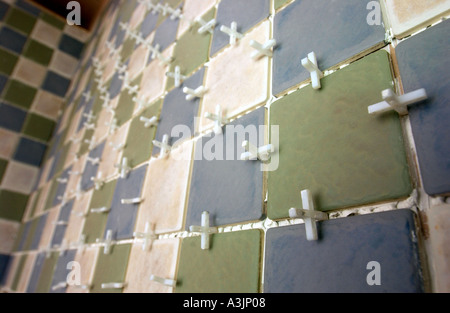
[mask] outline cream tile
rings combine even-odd
[[[39,19],[38,19],[35,25],[31,34],[31,38],[35,39],[45,44],[50,47],[54,48],[58,48],[58,45],[62,34],[61,30],[60,30],[49,24]]]
[[[93,276],[98,255],[99,249],[98,247],[92,247],[82,250],[79,249],[76,254],[74,261],[80,265],[80,281],[81,285],[90,285],[92,281]],[[76,286],[68,286],[66,293],[86,293],[89,291]]]
[[[190,28],[190,22],[195,20],[198,17],[203,15],[216,4],[216,0],[204,0],[200,1],[196,0],[185,0],[183,7],[183,14],[184,18],[180,20],[178,31],[178,38],[180,38],[183,33]]]
[[[38,188],[42,188],[43,185],[46,184],[48,175],[52,165],[54,157],[52,157],[46,160],[45,160],[42,166],[43,169],[41,174],[40,179],[37,186]]]
[[[129,22],[129,24],[130,28],[134,30],[137,27],[141,24],[145,16],[146,12],[146,8],[145,4],[140,3],[136,8],[133,13]]]
[[[204,118],[206,112],[214,113],[217,104],[220,104],[223,110],[226,110],[228,116],[234,116],[258,104],[265,102],[268,98],[268,81],[269,59],[265,57],[254,61],[250,56],[254,49],[249,44],[251,39],[255,40],[261,43],[265,42],[269,39],[270,27],[269,20],[259,25],[248,34],[239,42],[237,46],[230,46],[222,53],[211,60],[209,68],[207,72],[205,86],[207,91],[203,98],[201,114],[201,131],[213,126],[213,121]]]
[[[38,90],[36,97],[31,107],[31,111],[53,120],[57,120],[59,117],[60,111],[62,108],[64,101],[64,99],[43,90]]]
[[[44,211],[46,200],[49,194],[49,193],[51,186],[51,181],[47,182],[42,185],[40,194],[38,199],[37,200],[35,212],[35,216],[41,215]]]
[[[55,50],[53,54],[52,59],[49,65],[49,68],[55,72],[60,74],[65,77],[71,79],[74,75],[79,61],[75,58],[70,55],[60,51],[56,50]]]
[[[1,186],[2,188],[17,192],[24,194],[30,194],[33,188],[39,173],[39,169],[40,168],[20,163],[13,161],[9,161],[8,165],[3,178]]]
[[[73,141],[70,145],[68,150],[64,165],[64,168],[66,168],[70,165],[72,165],[78,162],[79,161],[77,161],[79,157],[78,154],[79,149],[81,145],[81,141]],[[73,168],[72,171],[74,171]]]
[[[21,275],[20,273],[20,278],[17,286],[17,290],[16,291],[20,293],[25,293],[28,285],[29,280],[31,276],[34,265],[36,259],[37,253],[33,252],[32,252],[27,255],[23,269]]]
[[[69,35],[82,42],[87,42],[88,40],[91,36],[91,32],[90,32],[83,28],[79,27],[75,25],[72,26],[67,24],[66,25],[64,29],[64,33]]]
[[[142,251],[142,244],[134,244],[131,250],[126,278],[127,285],[123,292],[132,293],[140,292],[155,293],[172,293],[174,288],[165,286],[150,280],[150,275],[154,275],[162,278],[175,279],[176,275],[176,268],[180,241],[177,237],[172,239],[165,239],[155,240],[148,251]]]
[[[110,123],[114,120],[114,115],[110,112],[105,109],[103,109],[98,115],[98,117],[96,123],[96,127],[94,133],[94,138],[99,138],[97,139],[100,143],[104,138],[109,136],[110,127]],[[115,107],[118,101],[119,97],[117,97],[111,101],[109,105],[111,105]]]
[[[33,87],[40,88],[45,77],[47,72],[47,68],[39,64],[28,59],[23,57],[19,57],[18,63],[16,65],[12,74],[12,78],[20,80]]]
[[[128,68],[128,72],[132,80],[136,78],[142,71],[144,68],[146,63],[149,56],[149,52],[148,48],[144,45],[140,45],[133,53],[130,58],[130,60]]]
[[[71,195],[76,191],[79,184],[81,180],[81,177],[85,167],[87,154],[85,154],[74,161],[73,160],[71,172],[72,170],[72,175],[70,175],[67,185],[66,190]],[[75,148],[79,148],[79,144],[73,144],[68,152],[79,151]],[[77,146],[73,149],[75,150],[72,151],[72,146]],[[67,158],[71,158],[70,154]]]
[[[15,151],[20,136],[16,133],[0,128],[0,156],[4,159],[8,159],[12,156]]]
[[[75,199],[71,212],[72,212],[69,219],[64,238],[69,244],[73,243],[74,244],[78,243],[80,239],[80,236],[82,232],[85,220],[84,214],[88,213],[87,212],[92,195],[93,190],[83,193],[79,199]]]
[[[105,62],[105,66],[103,71],[103,75],[102,77],[105,82],[109,81],[115,73],[116,72],[115,67],[116,60],[112,57],[108,57],[106,61]]]
[[[144,195],[144,200],[140,206],[136,226],[136,231],[143,231],[147,222],[155,225],[155,233],[162,233],[182,230],[185,207],[185,203],[191,162],[193,143],[191,140],[176,149],[165,159],[153,158],[150,160],[142,194]]]
[[[12,251],[19,230],[20,224],[21,223],[6,220],[2,219],[0,219],[0,253],[5,254],[10,254]]]

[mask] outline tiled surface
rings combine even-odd
[[[98,248],[88,248],[90,249],[78,250],[77,252],[74,261],[80,265],[80,285],[90,285],[92,279],[99,250]],[[88,292],[88,289],[83,289],[75,285],[67,287],[67,293],[79,293]]]
[[[291,292],[295,293],[312,292],[341,292],[345,293],[360,292],[377,292],[381,293],[396,292],[422,292],[422,279],[418,254],[413,213],[409,210],[400,210],[392,212],[385,212],[321,222],[319,227],[320,233],[320,240],[315,242],[306,241],[305,226],[299,225],[275,228],[268,231],[265,250],[266,258],[264,274],[264,291],[268,293],[282,293]],[[370,261],[378,262],[380,266],[381,284],[372,286],[367,283],[372,267],[367,268]]]
[[[68,276],[72,269],[71,267],[67,268],[68,267],[68,263],[74,261],[76,250],[68,250],[63,255],[59,256],[54,272],[53,272],[50,290],[51,293],[64,293],[67,288],[56,288],[56,286],[62,282],[65,283]]]

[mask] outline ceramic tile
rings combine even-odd
[[[4,92],[4,100],[5,100],[20,107],[25,109],[29,109],[35,97],[37,90],[34,88],[17,80],[11,79],[9,83]]]
[[[19,273],[18,272],[20,260],[22,256],[12,255],[7,270],[6,276],[4,280],[4,286],[13,290],[12,287],[14,279],[17,274],[18,277]],[[16,285],[15,290],[17,287]]]
[[[0,157],[8,159],[12,156],[14,152],[20,136],[17,134],[13,132],[3,129],[0,128]]]
[[[155,34],[152,45],[159,45],[160,51],[164,51],[167,47],[176,40],[176,36],[178,28],[179,19],[166,18],[156,29]]]
[[[21,54],[25,44],[27,40],[26,36],[25,36],[9,27],[5,26],[4,25],[0,31],[0,46],[18,54]]]
[[[4,103],[0,103],[0,126],[7,129],[17,132],[21,132],[27,113],[21,109],[15,107]]]
[[[178,31],[178,37],[190,28],[190,21],[195,20],[199,16],[201,16],[212,8],[216,4],[216,0],[207,0],[203,1],[189,0],[185,0],[183,7],[183,17],[185,18],[180,20]]]
[[[430,195],[450,193],[450,182],[448,178],[450,174],[450,147],[446,144],[450,139],[450,127],[447,121],[450,116],[450,109],[448,105],[450,75],[446,69],[450,66],[447,56],[448,44],[443,40],[450,28],[450,21],[446,21],[402,42],[396,47],[396,52],[401,79],[405,93],[424,87],[428,96],[427,101],[410,106],[409,115],[419,163],[420,172],[425,190]],[[431,61],[424,63],[424,59]]]
[[[62,282],[67,283],[67,278],[72,270],[72,268],[67,269],[69,262],[74,261],[75,255],[77,250],[68,250],[62,255],[60,255],[57,261],[50,286],[49,293],[65,293],[67,287],[63,288],[57,288],[57,285]]]
[[[49,69],[50,69],[67,78],[70,79],[73,77],[77,68],[79,60],[71,56],[70,55],[59,51],[55,51],[53,55],[52,59],[49,65]]]
[[[40,19],[53,26],[61,30],[63,30],[64,27],[66,23],[65,22],[62,18],[58,17],[55,15],[50,13],[44,12],[42,12],[41,16],[40,14]]]
[[[66,169],[54,179],[54,186],[56,186],[54,194],[54,196],[53,201],[51,196],[49,196],[49,199],[50,207],[53,207],[62,203],[62,199],[59,197],[67,197],[68,192],[70,192],[67,188],[67,184],[68,180],[70,177],[69,172],[73,169],[70,167]],[[58,179],[60,179],[63,181],[58,181]]]
[[[423,292],[423,286],[417,246],[415,225],[413,213],[409,210],[399,210],[395,211],[371,214],[319,222],[320,237],[319,241],[310,241],[306,240],[304,224],[276,228],[268,230],[267,235],[264,276],[264,292],[270,293],[303,292],[373,292],[377,293],[408,292]],[[369,285],[368,280],[374,276],[370,275],[372,267],[368,267],[371,261],[379,262],[381,277],[380,285]]]
[[[1,184],[2,188],[8,189],[8,190],[24,194],[30,194],[37,178],[39,169],[36,167],[11,161],[9,163]]]
[[[5,21],[6,24],[26,34],[30,34],[36,22],[36,17],[33,16],[26,12],[19,9],[13,8],[12,7],[9,11]]]
[[[16,288],[15,290],[20,293],[22,293],[26,292],[28,284],[32,274],[34,267],[33,268],[37,255],[33,253],[25,256],[24,255],[23,262],[23,266],[19,276],[18,275],[17,280],[15,283]]]
[[[82,231],[84,227],[85,214],[88,214],[88,210],[93,192],[92,190],[89,192],[83,193],[79,199],[75,199],[71,212],[71,213],[65,233],[64,240],[70,244],[71,243],[75,244],[79,242]]]
[[[175,238],[173,239],[162,239],[153,242],[150,251],[143,250],[141,245],[137,244],[133,245],[128,263],[128,268],[126,278],[127,285],[123,292],[130,293],[140,293],[144,292],[151,293],[169,293],[173,291],[173,287],[168,287],[149,280],[151,274],[160,277],[174,279],[176,274],[176,270],[177,260],[180,242],[180,239]],[[140,271],[132,270],[140,267]]]
[[[120,95],[119,100],[117,106],[115,110],[115,115],[117,118],[119,126],[127,122],[132,117],[135,105],[136,105],[133,99],[136,95],[134,93],[130,94],[127,90],[123,89]],[[131,82],[131,86],[141,85],[142,75],[141,75]]]
[[[48,182],[50,183],[43,183],[41,187],[39,196],[37,200],[35,212],[35,215],[38,215],[43,213],[45,209],[45,205],[47,200],[52,182]]]
[[[381,101],[381,90],[393,87],[388,56],[385,51],[379,51],[321,80],[323,89],[317,91],[308,86],[284,97],[271,105],[271,125],[279,125],[279,165],[277,169],[268,173],[268,216],[272,219],[287,217],[289,209],[301,205],[300,190],[309,189],[313,195],[316,209],[323,211],[407,197],[412,190],[399,117],[395,112],[381,116],[374,116],[367,113],[367,106]]]
[[[317,56],[319,68],[323,70],[333,67],[349,59],[353,59],[363,52],[384,44],[385,32],[383,25],[368,25],[367,20],[368,11],[366,8],[368,3],[357,0],[346,1],[342,0],[319,4],[314,1],[296,1],[277,13],[274,20],[274,37],[277,43],[273,58],[273,94],[277,95],[289,88],[294,86],[310,78],[309,72],[301,66],[301,59],[307,57],[308,53],[314,51]],[[293,62],[298,65],[293,67]]]
[[[62,245],[65,235],[67,227],[67,223],[68,223],[71,213],[73,206],[74,201],[73,199],[68,202],[64,204],[62,204],[59,213],[56,223],[51,242],[51,246],[53,247]],[[66,223],[66,224],[57,224],[61,222]]]
[[[98,113],[98,117],[97,117],[95,130],[93,136],[98,139],[101,140],[105,138],[108,138],[110,134],[110,130],[113,131],[110,127],[111,124],[113,120],[114,116],[112,113],[106,110],[102,110]]]
[[[3,287],[5,281],[9,264],[11,261],[12,257],[9,255],[4,254],[0,254],[0,282],[2,285]]]
[[[126,36],[124,40],[124,42],[121,47],[120,54],[120,59],[125,61],[129,61],[129,59],[134,50],[135,50],[136,44],[134,39],[128,36]]]
[[[177,278],[177,285],[174,292],[183,293],[197,293],[201,292],[224,293],[258,293],[260,281],[259,275],[261,258],[261,231],[257,230],[249,230],[247,231],[241,231],[217,234],[212,235],[209,250],[201,250],[200,245],[200,237],[183,238],[181,248]]]
[[[113,99],[117,97],[122,89],[123,83],[123,79],[122,81],[119,77],[122,75],[117,72],[115,72],[111,79],[109,90],[110,98]]]
[[[17,56],[6,50],[0,47],[0,72],[9,76],[13,71],[18,60],[18,56]]]
[[[249,57],[254,50],[248,45],[251,39],[261,42],[266,42],[269,38],[270,26],[268,22],[264,22],[244,37],[239,45],[228,50],[222,54],[211,60],[205,84],[207,91],[202,100],[202,108],[200,126],[202,130],[212,126],[213,122],[203,117],[208,112],[214,113],[217,105],[220,104],[222,109],[226,111],[227,116],[233,116],[267,100],[268,96],[268,78],[269,62],[268,58],[262,58],[256,61]]]
[[[93,187],[94,183],[91,178],[93,177],[97,177],[98,170],[99,166],[99,164],[94,164],[87,159],[83,174],[81,178],[81,186],[82,190],[87,190]],[[101,161],[102,154],[106,143],[106,141],[103,141],[90,151],[88,157],[92,159],[97,159],[97,158]]]
[[[61,97],[65,97],[68,89],[70,85],[70,80],[54,72],[49,70],[47,73],[46,77],[42,85],[42,89],[49,92]]]
[[[8,164],[8,161],[6,160],[0,159],[0,185],[2,181],[2,180]]]
[[[131,248],[131,244],[124,244],[120,245],[114,245],[111,250],[111,253],[106,255],[100,251],[98,257],[92,282],[92,288],[91,292],[95,293],[99,293],[103,292],[112,293],[122,292],[122,289],[102,289],[100,284],[106,283],[110,283],[115,282],[124,283],[128,261],[129,256]]]
[[[53,121],[34,113],[29,113],[25,121],[23,128],[23,132],[24,134],[42,141],[48,142],[51,138],[56,123]]]
[[[29,278],[28,284],[26,287],[26,292],[29,293],[34,293],[36,290],[42,270],[46,257],[45,252],[40,252],[42,253],[38,253],[35,257],[34,263],[32,267],[31,274]]]
[[[254,26],[269,16],[270,4],[270,0],[250,0],[246,1],[232,0],[223,0],[219,2],[216,20],[218,25],[224,25],[230,28],[231,22],[237,22],[237,31],[243,34],[245,33]],[[220,30],[220,26],[215,26],[211,48],[211,56],[215,54],[224,47],[229,44],[229,36]],[[247,9],[251,6],[251,10]]]
[[[83,50],[84,46],[84,44],[78,40],[66,34],[63,34],[60,41],[59,46],[58,48],[62,51],[76,58],[77,59],[79,59]]]
[[[1,2],[0,5],[0,21],[4,21],[3,20],[5,17],[10,7],[10,5],[4,2]]]
[[[173,232],[182,230],[189,175],[192,157],[193,142],[186,142],[176,150],[172,151],[170,157],[163,159],[151,159],[149,163],[146,179],[143,189],[144,201],[140,206],[136,226],[136,231],[144,231],[146,222],[154,224],[154,231],[158,233]]]
[[[37,283],[34,290],[30,292],[39,293],[48,293],[52,286],[51,287],[53,273],[55,269],[59,256],[59,252],[54,252],[48,257],[46,257],[44,252],[44,260],[41,269],[38,282]]]
[[[141,31],[143,37],[146,38],[155,30],[158,18],[158,16],[157,15],[150,12],[147,12],[140,26],[140,33]]]
[[[274,6],[275,10],[277,10],[286,4],[290,2],[292,2],[292,0],[274,0]]]
[[[144,45],[140,45],[140,46],[136,48],[130,58],[128,69],[128,73],[129,73],[131,79],[135,78],[141,73],[145,66],[146,62],[148,58],[149,51],[147,47]]]
[[[38,90],[35,99],[32,104],[31,111],[39,114],[50,119],[55,120],[59,117],[59,112],[63,105],[63,99],[50,93],[43,90]]]
[[[81,42],[87,42],[91,35],[91,33],[85,29],[80,27],[74,26],[73,24],[73,26],[66,24],[64,28],[64,33],[80,41]]]
[[[25,0],[17,0],[15,3],[16,6],[22,9],[27,12],[36,17],[40,15],[41,10],[37,7],[31,4]]]
[[[8,254],[13,251],[13,247],[15,242],[16,236],[18,233],[20,223],[0,219],[0,238],[2,238],[1,242],[0,243],[0,253],[7,254]]]
[[[20,57],[18,62],[11,77],[17,80],[19,80],[35,88],[39,88],[43,81],[47,70],[45,67],[35,62],[23,57]]]
[[[139,165],[143,162],[149,160],[151,156],[153,146],[152,141],[155,137],[156,127],[151,127],[147,128],[144,126],[144,122],[140,121],[140,117],[151,118],[154,116],[159,117],[159,114],[161,105],[161,101],[158,101],[151,105],[131,120],[127,138],[125,142],[126,145],[123,151],[123,157],[126,157],[130,161],[130,166],[135,167]]]
[[[99,252],[99,248],[89,248],[82,250],[78,250],[75,256],[74,260],[80,264],[80,283],[83,287],[83,285],[90,285],[93,275],[97,258]],[[66,293],[87,293],[89,290],[84,289],[74,285],[75,286],[68,286]]]
[[[46,45],[54,49],[56,49],[58,45],[61,35],[61,31],[53,26],[43,21],[38,19],[30,35],[30,37],[45,44]]]
[[[8,81],[8,77],[0,74],[0,93],[1,95]]]
[[[125,179],[119,178],[115,189],[105,230],[104,238],[108,230],[113,230],[113,238],[118,240],[132,237],[135,226],[136,217],[138,212],[138,204],[121,204],[122,199],[133,199],[137,197],[141,197],[141,192],[147,168],[147,165],[143,165],[138,168],[131,171]]]
[[[28,196],[24,194],[19,193],[6,190],[0,190],[0,218],[8,220],[16,221],[20,222],[23,216],[26,206],[28,200]]]
[[[31,241],[30,250],[37,250],[39,247],[40,242],[43,234],[45,225],[46,225],[47,219],[48,214],[46,213],[37,218],[37,220],[38,220],[34,234],[34,235]]]
[[[30,251],[32,242],[36,234],[37,227],[39,223],[39,220],[37,219],[32,219],[28,221],[25,223],[29,224],[29,228],[28,233],[25,239],[24,241],[23,239],[23,244],[20,250],[25,251]]]
[[[142,22],[146,14],[146,5],[143,3],[138,3],[129,21],[129,25],[131,29],[136,29]]]
[[[256,146],[261,146],[262,131],[260,126],[264,126],[265,114],[265,108],[260,108],[232,122],[225,127],[222,135],[206,135],[196,142],[187,213],[185,226],[187,230],[191,225],[198,225],[201,220],[201,215],[204,210],[210,212],[211,225],[223,225],[256,220],[263,218],[263,174],[260,161],[240,161],[240,155],[244,150],[241,145],[245,137]],[[213,152],[212,145],[217,151]]]
[[[54,50],[46,45],[35,40],[31,39],[27,41],[27,43],[23,53],[23,55],[31,60],[36,62],[44,66],[48,66],[51,60]]]
[[[385,5],[392,29],[395,36],[402,38],[410,34],[415,31],[430,25],[441,17],[449,13],[450,9],[450,3],[444,0],[432,1],[434,0],[419,1],[415,0],[411,1],[401,0],[388,1],[384,0],[383,3]]]

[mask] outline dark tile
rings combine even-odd
[[[40,19],[53,26],[61,30],[63,30],[66,24],[65,21],[64,22],[62,18],[59,18],[52,14],[51,14],[44,11],[40,14]]]
[[[0,97],[3,91],[5,86],[6,86],[8,79],[8,77],[0,74]]]
[[[39,279],[35,287],[34,292],[37,293],[46,293],[50,292],[52,275],[55,269],[56,263],[58,259],[59,255],[59,252],[54,252],[48,257],[43,256],[45,258],[42,265],[39,277]]]
[[[0,285],[4,285],[5,283],[8,272],[7,271],[9,263],[12,259],[10,255],[2,254],[0,254]]]
[[[18,59],[18,56],[8,51],[1,48],[0,49],[0,73],[2,73],[6,75],[6,76],[10,76],[12,73],[14,68],[17,63]]]
[[[28,200],[28,195],[26,195],[10,191],[4,190],[0,190],[0,218],[21,222]]]
[[[143,38],[147,38],[150,34],[156,27],[157,22],[158,18],[158,15],[154,14],[149,11],[146,15],[142,23],[141,22],[140,30],[143,36]]]
[[[176,38],[177,31],[178,29],[179,19],[173,19],[167,18],[160,24],[156,30],[152,45],[154,46],[159,43],[160,51],[164,51],[169,45],[175,42]]]
[[[9,7],[10,9],[10,5],[4,2],[0,2],[0,21],[2,21],[6,15],[6,12],[7,14]]]
[[[33,140],[22,137],[19,142],[18,147],[14,155],[13,159],[17,161],[23,162],[28,164],[36,166],[40,166],[44,157],[46,149],[47,149],[47,145]]]
[[[244,33],[246,32],[255,25],[269,16],[270,4],[270,0],[248,0],[244,1],[236,0],[222,0],[219,4],[217,11],[217,16],[216,18],[217,24],[214,30],[210,55],[213,55],[224,47],[229,44],[229,36],[220,30],[221,24],[229,28],[233,21],[237,23],[237,32]]]
[[[46,224],[48,213],[45,213],[38,218],[38,223],[31,243],[30,250],[36,250],[39,248],[39,244],[41,239],[44,228]]]
[[[42,86],[42,89],[61,97],[65,97],[66,93],[70,86],[71,81],[68,79],[54,72],[50,71],[48,71],[45,79]]]
[[[186,219],[186,230],[192,225],[197,225],[201,220],[202,211],[209,211],[212,225],[224,225],[255,220],[259,220],[263,215],[263,174],[260,161],[240,161],[240,155],[244,150],[241,145],[244,138],[256,145],[261,146],[263,132],[259,128],[264,125],[265,117],[265,108],[260,108],[232,122],[225,127],[222,135],[203,136],[196,144]],[[218,148],[223,144],[223,152]],[[230,152],[235,152],[232,156]]]
[[[265,256],[264,283],[264,291],[268,293],[293,293],[322,292],[341,293],[368,292],[388,293],[423,292],[423,286],[418,251],[414,218],[411,210],[399,210],[324,221],[318,223],[319,241],[307,241],[304,224],[269,229],[267,233]],[[373,260],[380,265],[380,285],[369,285],[367,281],[373,278],[371,274],[373,267],[368,267]]]
[[[85,167],[81,179],[80,183],[82,191],[83,190],[88,190],[94,186],[94,182],[90,179],[93,177],[96,178],[99,165],[100,164],[92,164],[92,162],[88,161],[86,161]],[[103,142],[98,145],[91,151],[90,152],[88,156],[89,158],[96,159],[96,158],[101,159],[106,142],[105,139]]]
[[[30,235],[31,221],[26,221],[28,222],[23,223],[23,227],[19,233],[19,235],[17,241],[17,245],[15,249],[15,251],[23,251],[24,249],[25,243],[29,235]]]
[[[52,246],[58,245],[57,246],[61,245],[64,238],[67,227],[67,225],[56,225],[54,231],[51,243]],[[73,198],[72,200],[68,202],[64,205],[61,207],[59,216],[58,217],[57,222],[68,222],[73,205],[74,201]]]
[[[52,288],[61,283],[67,283],[67,279],[72,270],[72,267],[68,267],[69,262],[74,261],[77,250],[74,249],[66,251],[63,255],[59,256],[58,261],[57,261],[51,284],[50,293],[65,293],[67,287],[63,288]]]
[[[94,101],[96,100],[96,96],[93,96],[89,101],[84,103],[83,109],[83,113],[82,114],[77,128],[77,132],[79,132],[84,126],[88,119],[86,115],[85,114],[89,115],[89,114],[93,109]]]
[[[2,103],[0,103],[0,126],[7,129],[17,132],[21,132],[22,127],[24,123],[27,113],[24,111],[15,107]]]
[[[29,110],[34,100],[35,96],[37,92],[37,89],[32,87],[17,80],[11,79],[8,84],[4,93],[4,100]]]
[[[80,58],[84,47],[84,44],[76,39],[68,35],[64,34],[63,33],[61,40],[59,44],[59,49],[64,52],[68,53],[70,55],[78,59]]]
[[[203,85],[204,68],[202,68],[193,75],[184,81],[182,85],[178,88],[176,88],[171,91],[165,96],[157,128],[155,139],[162,142],[162,137],[166,134],[170,136],[169,145],[181,139],[186,134],[180,134],[176,137],[171,137],[172,129],[177,125],[183,125],[189,128],[192,137],[194,134],[194,118],[198,116],[198,111],[200,99],[196,98],[191,101],[186,100],[186,94],[182,91],[185,86],[194,90],[198,87]],[[156,145],[153,149],[153,155],[158,154],[160,150]]]
[[[45,252],[41,252],[36,255],[35,263],[34,263],[30,278],[29,277],[28,285],[26,291],[26,293],[34,293],[36,289],[46,257],[46,253]]]
[[[15,5],[20,8],[37,17],[41,11],[39,8],[29,3],[28,1],[24,0],[17,0],[16,2],[15,0]]]
[[[35,40],[31,39],[30,39],[26,45],[23,55],[29,59],[34,61],[44,66],[48,66],[52,58],[53,54],[53,49]]]
[[[450,75],[448,71],[450,64],[448,56],[449,45],[447,41],[443,40],[450,30],[450,21],[446,20],[402,42],[396,47],[396,51],[401,79],[405,94],[424,87],[428,96],[427,100],[410,106],[409,113],[413,135],[418,157],[421,175],[426,192],[431,195],[450,193],[450,147],[448,143],[450,139],[450,108],[448,101],[450,97]]]
[[[7,25],[12,27],[28,35],[31,33],[36,22],[36,17],[22,10],[16,8],[12,8],[9,12],[7,18],[6,16],[5,22]]]
[[[31,137],[47,142],[51,139],[55,125],[55,122],[51,120],[34,113],[29,113],[24,124],[23,133]]]
[[[129,173],[127,179],[119,178],[115,189],[111,206],[103,238],[105,237],[108,230],[113,230],[113,238],[118,239],[127,239],[132,237],[137,215],[138,204],[122,204],[121,199],[130,199],[140,197],[143,184],[147,169],[147,165],[143,165]]]
[[[331,2],[320,2],[309,0],[307,1],[296,1],[277,13],[274,20],[274,37],[277,43],[273,58],[273,94],[275,95],[310,78],[309,72],[301,66],[301,59],[307,57],[308,53],[314,51],[317,56],[319,68],[325,70],[379,44],[383,43],[385,36],[384,26],[368,25],[367,20],[368,9],[366,9],[367,3],[357,0],[339,0]]]
[[[8,166],[8,161],[6,160],[0,159],[0,184],[1,184],[3,176],[6,170],[7,164]]]
[[[27,37],[12,29],[6,26],[3,26],[0,30],[0,46],[5,48],[18,54],[21,54],[27,40]]]

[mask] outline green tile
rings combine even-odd
[[[159,100],[146,109],[132,120],[130,126],[126,142],[126,146],[124,149],[123,156],[128,158],[132,167],[136,166],[147,160],[151,157],[153,147],[152,142],[155,136],[156,131],[156,127],[145,128],[144,123],[139,120],[141,116],[148,118],[155,116],[159,116],[162,101]]]
[[[181,293],[259,293],[262,232],[259,230],[247,230],[234,232],[215,234],[210,237],[210,250],[201,250],[201,242],[200,236],[194,237],[183,238],[181,248],[177,278],[177,285],[174,292]]]
[[[82,233],[86,236],[86,242],[90,244],[95,242],[97,238],[102,238],[107,221],[108,214],[100,213],[91,213],[90,209],[95,208],[110,207],[112,202],[113,195],[117,181],[118,180],[114,180],[107,183],[99,190],[94,190],[89,207],[89,213],[88,214],[85,220],[84,228]]]
[[[271,125],[279,125],[279,165],[277,169],[268,173],[268,216],[272,219],[288,217],[289,208],[301,207],[300,190],[309,189],[313,196],[316,209],[324,211],[407,197],[412,189],[402,134],[402,129],[398,115],[394,112],[380,116],[369,115],[367,109],[369,105],[382,101],[380,91],[392,87],[392,79],[387,51],[378,51],[322,79],[322,88],[314,91],[310,85],[282,98],[271,105]]]
[[[35,40],[31,39],[30,39],[26,45],[23,55],[28,58],[32,60],[45,66],[46,66],[50,63],[53,53],[53,49]]]
[[[45,200],[44,210],[48,210],[53,207],[53,202],[55,198],[59,183],[55,180],[54,179],[51,181],[51,185],[50,188],[48,192],[46,202]],[[55,173],[57,173],[56,171]]]
[[[36,218],[31,221],[30,226],[27,237],[25,240],[24,245],[22,250],[25,251],[29,251],[37,228],[39,221],[40,220]]]
[[[21,221],[25,210],[27,205],[28,197],[27,195],[22,194],[5,190],[0,190],[0,217],[8,220]]]
[[[104,254],[102,248],[100,251],[98,257],[93,279],[91,293],[121,293],[123,289],[102,289],[101,287],[102,283],[121,282],[125,282],[125,276],[130,252],[131,248],[131,244],[112,245],[111,254]]]
[[[120,53],[121,57],[121,61],[122,59],[125,63],[129,58],[135,49],[136,43],[134,39],[130,37],[126,39],[122,45],[122,48]]]
[[[42,12],[40,16],[40,19],[53,26],[59,29],[63,30],[65,26],[66,23],[60,18],[55,17],[55,16],[45,12]]]
[[[0,184],[1,184],[3,176],[7,166],[8,162],[7,160],[0,159]]]
[[[35,293],[47,293],[50,291],[53,275],[53,273],[55,269],[57,261],[59,257],[59,252],[52,252],[49,258],[45,258],[41,271],[39,278],[39,280],[36,286]]]
[[[38,199],[39,199],[41,195],[42,189],[38,189],[36,192],[35,196],[31,205],[30,213],[29,216],[30,218],[34,217],[34,216],[36,212],[36,208],[38,203]]]
[[[20,256],[14,256],[20,258],[12,281],[11,288],[12,290],[17,291],[17,288],[20,281],[21,275],[23,271],[25,263],[27,258],[27,254],[24,254]]]
[[[25,121],[23,128],[23,133],[32,137],[43,140],[43,141],[48,142],[51,137],[56,123],[53,121],[39,115],[33,113],[29,113]]]
[[[0,49],[0,72],[9,76],[12,73],[15,66],[18,60],[18,56],[15,55],[1,48]]]
[[[276,10],[283,6],[287,3],[293,1],[291,0],[274,0],[274,6],[275,10]]]
[[[13,8],[9,11],[9,13],[5,21],[5,23],[19,30],[28,35],[32,31],[37,19],[33,16],[19,9]]]
[[[184,33],[182,37],[178,39],[177,43],[175,46],[173,54],[174,61],[171,63],[169,72],[173,72],[175,67],[179,65],[182,75],[188,76],[201,66],[208,61],[210,44],[212,35],[208,32],[199,35],[198,30],[201,25],[195,22],[194,26]],[[204,15],[202,17],[203,20],[208,21],[215,17],[215,8],[213,8]],[[168,79],[166,89],[169,90],[174,86],[174,79]]]
[[[82,142],[78,151],[78,156],[81,156],[88,152],[89,147],[89,143],[86,143],[85,140],[90,140],[92,137],[95,131],[90,129],[88,130],[86,130],[83,137]]]
[[[126,123],[132,116],[134,109],[135,103],[132,99],[136,96],[134,93],[130,95],[127,89],[122,89],[115,113],[116,113],[115,117],[116,117],[118,121],[118,125],[120,126]],[[131,84],[132,86],[136,85],[140,85],[142,77],[141,73]]]
[[[37,89],[16,80],[10,80],[10,81],[5,91],[4,96],[5,100],[17,105],[26,109],[30,108],[37,92]]]
[[[183,0],[165,0],[160,2],[162,3],[160,4],[165,5],[166,3],[172,8],[177,8],[182,1]],[[155,25],[159,26],[166,18],[170,16],[171,15],[168,15],[164,16],[163,14],[159,14],[158,17],[157,24]]]
[[[128,0],[130,1],[123,2],[119,10],[120,21],[128,23],[129,22],[132,16],[137,4],[137,0]]]

